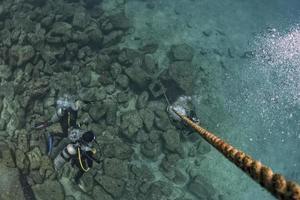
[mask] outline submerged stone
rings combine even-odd
[[[20,176],[19,172],[17,168],[8,168],[2,165],[0,165],[0,199],[7,200],[13,200],[11,199],[17,200],[21,200],[25,199],[25,197],[23,191],[22,186],[19,180],[20,180]]]
[[[178,151],[181,147],[180,139],[180,135],[177,131],[173,129],[170,129],[168,130],[164,132],[163,132],[162,136],[165,143],[166,150],[167,149],[171,151],[174,152]]]
[[[194,76],[192,66],[190,62],[182,61],[176,61],[169,66],[169,70],[168,71],[169,75],[179,86],[187,95],[192,94],[194,81]]]
[[[16,46],[12,46],[12,47],[10,50],[10,64],[14,66],[20,66],[27,63],[29,61],[35,56],[35,49],[30,45],[23,46],[15,45]]]
[[[112,196],[115,198],[117,198],[121,197],[124,190],[125,182],[119,179],[114,178],[104,175],[105,176],[98,174],[95,178],[95,179],[104,189],[107,192]]]
[[[178,45],[173,45],[171,48],[171,52],[172,60],[175,61],[191,61],[193,57],[194,52],[193,48],[186,44],[180,44]]]
[[[46,180],[43,184],[38,184],[33,186],[32,188],[35,196],[37,200],[43,200],[51,198],[58,200],[64,200],[65,197],[63,188],[61,184],[57,181]]]
[[[101,198],[101,200],[113,200],[113,198],[100,186],[95,186],[93,190],[93,197],[94,199],[98,199]]]
[[[104,174],[110,176],[114,178],[118,178],[122,179],[123,178],[127,178],[128,176],[128,167],[127,162],[124,161],[119,159],[113,158],[110,159],[108,158],[104,160]]]

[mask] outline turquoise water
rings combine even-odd
[[[298,24],[300,17],[300,2],[295,0],[291,1],[277,0],[235,1],[229,0],[173,1],[152,1],[156,8],[152,10],[146,9],[139,10],[134,8],[142,7],[144,2],[138,1],[129,1],[128,13],[135,20],[137,32],[150,40],[159,40],[162,49],[169,44],[185,42],[194,47],[197,55],[194,59],[195,70],[199,75],[194,89],[196,94],[194,98],[198,115],[203,125],[236,146],[290,179],[300,181],[299,171],[300,159],[299,149],[300,145],[300,108],[300,37]],[[205,159],[199,169],[224,195],[224,199],[273,199],[270,195],[231,165],[216,152],[212,151],[209,159]],[[151,23],[151,29],[144,25],[146,22]]]
[[[197,200],[269,200],[274,199],[271,195],[195,134],[169,119],[166,107],[167,103],[158,80],[165,84],[170,100],[184,89],[179,87],[192,84],[191,98],[201,125],[225,140],[283,175],[288,179],[300,183],[300,0],[116,0],[2,0],[0,7],[0,199],[41,200],[48,199],[67,200]],[[72,181],[78,168],[66,162],[61,170],[53,169],[53,160],[70,140],[66,139],[55,139],[52,157],[46,154],[46,136],[50,133],[60,132],[58,124],[42,130],[34,130],[34,125],[51,117],[55,112],[56,99],[68,92],[80,100],[79,120],[83,129],[94,130],[98,142],[96,158],[101,161],[84,174],[79,185]],[[186,84],[178,79],[188,71],[181,68],[183,63],[196,78]]]

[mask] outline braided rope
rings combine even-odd
[[[275,173],[268,167],[264,165],[260,162],[255,160],[248,155],[241,151],[235,148],[221,139],[195,123],[187,117],[180,114],[174,109],[172,110],[186,123],[196,131],[209,143],[213,146],[229,160],[247,174],[254,180],[267,190],[274,196],[279,199],[284,200],[300,200],[300,187],[297,183],[286,180],[284,176]]]

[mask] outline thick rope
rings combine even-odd
[[[209,143],[213,146],[227,158],[243,171],[248,174],[251,178],[257,182],[263,187],[269,191],[272,195],[279,199],[284,200],[300,200],[300,187],[297,183],[286,180],[284,176],[275,173],[268,167],[264,165],[260,162],[255,160],[248,155],[232,146],[208,131],[198,125],[191,120],[187,117],[180,114],[174,109],[173,110],[185,123],[191,127],[196,131]]]

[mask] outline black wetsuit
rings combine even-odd
[[[74,156],[71,162],[71,165],[74,166],[74,165],[78,167],[78,169],[79,169],[74,178],[75,182],[76,183],[78,184],[80,179],[85,172],[87,172],[83,170],[86,169],[93,167],[93,159],[94,153],[91,151],[86,151],[80,150],[81,156],[81,157],[82,167],[81,165],[79,160],[78,158],[78,154],[76,154],[76,157]],[[83,165],[84,169],[82,169],[82,168]]]
[[[70,108],[69,108],[65,110],[64,109],[62,117],[60,117],[59,122],[61,126],[63,134],[63,137],[67,137],[68,135],[68,129],[71,127],[77,127],[77,123],[78,111],[75,111]]]

